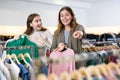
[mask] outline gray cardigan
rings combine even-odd
[[[73,49],[75,53],[79,53],[77,54],[81,53],[82,43],[82,39],[76,39],[73,37],[73,33],[74,32],[70,31],[68,41],[68,46],[66,47]],[[58,44],[61,43],[65,43],[64,33],[64,29],[63,29],[58,37],[56,37],[57,35],[56,36],[57,30],[54,32],[52,45],[51,48],[52,50],[56,48],[57,48]],[[84,28],[82,25],[80,25],[76,27],[75,31],[79,31],[77,30],[83,31],[83,37],[85,37],[85,33]]]

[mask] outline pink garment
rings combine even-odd
[[[105,80],[115,80],[109,75],[104,75]]]
[[[117,77],[113,78],[108,74],[103,76],[105,77],[105,80],[117,80],[119,80],[115,78]],[[112,70],[112,73],[114,76],[118,74],[118,72],[114,70]]]
[[[58,77],[62,72],[66,72],[65,71],[69,73],[75,70],[75,61],[71,61],[69,62],[68,62],[56,64],[53,63],[49,64],[49,67],[48,74],[55,73]],[[55,59],[56,59],[63,56],[64,58],[65,56],[69,58],[70,56],[74,56],[74,51],[72,49],[68,48],[66,48],[68,49],[62,52],[57,52],[53,51],[50,55],[50,58]]]

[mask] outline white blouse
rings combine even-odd
[[[52,41],[53,37],[49,30],[45,30],[47,31],[40,31],[32,32],[34,33],[29,36],[30,40],[37,44],[38,47],[45,47],[46,46],[50,48],[52,44]],[[40,36],[41,37],[50,43],[51,44],[45,43],[47,44],[43,44],[40,40]]]

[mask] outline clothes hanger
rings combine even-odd
[[[91,46],[93,47],[90,47],[91,51],[93,52],[97,52],[97,50],[95,46]]]
[[[99,51],[100,51],[100,47],[96,47],[96,50]]]
[[[116,48],[114,49],[119,49],[119,46],[115,45],[112,45]]]
[[[118,65],[112,62],[110,62],[110,64],[109,62],[107,66],[111,68],[109,69],[116,70],[120,76],[120,71]]]
[[[110,48],[108,49],[114,49],[114,47],[110,45],[106,47]]]
[[[5,60],[4,60],[6,63],[6,60],[10,60],[10,64],[12,62],[12,58],[11,58],[10,54],[7,54]]]
[[[42,41],[43,41],[46,47],[49,48],[50,42],[48,40],[44,39],[42,35],[40,35],[41,42]]]
[[[10,54],[7,54],[6,57],[7,58],[11,60],[12,60]]]
[[[47,79],[46,75],[42,74],[38,74],[37,77],[37,79],[35,80],[47,80]]]
[[[90,47],[88,44],[84,44],[84,46],[83,47],[86,52],[91,52]]]
[[[100,52],[102,49],[103,51],[103,46],[102,46],[98,48]]]
[[[82,52],[88,52],[86,49],[86,45],[84,44],[82,44]]]
[[[78,69],[79,74],[83,75],[82,76],[82,77],[86,77],[86,74],[85,69],[87,68],[84,67],[82,67]]]
[[[93,51],[89,48],[91,47],[89,47],[84,48],[88,51],[86,52],[91,52]]]
[[[22,53],[21,52],[18,56],[18,58],[21,58],[25,63],[26,65],[27,63],[27,62],[24,57]]]
[[[33,62],[31,56],[30,58],[30,54],[29,53],[25,53],[24,56],[24,57],[28,57],[31,62]]]
[[[16,35],[15,34],[14,39],[18,40],[18,39],[26,37],[25,36],[25,34],[19,34],[21,35]]]
[[[96,67],[102,75],[107,75],[108,73],[104,67],[100,64],[98,65],[96,65]]]
[[[94,69],[95,73],[98,78],[98,79],[102,79],[102,75],[99,70],[100,69],[97,69],[94,65]]]
[[[11,54],[11,58],[14,58],[17,63],[17,64],[21,64],[20,63],[17,58],[15,54],[13,54],[15,53]]]
[[[48,80],[59,80],[56,74],[53,73],[48,76]],[[41,80],[41,79],[40,78],[40,80]]]
[[[118,67],[120,67],[120,61],[117,63]]]
[[[106,70],[109,74],[111,77],[112,78],[115,80],[116,80],[116,78],[112,72],[110,67],[108,66],[104,63],[102,64],[101,64]]]
[[[85,49],[87,48],[82,48],[82,52],[89,52]]]
[[[76,70],[72,72],[71,71],[70,77],[71,75],[71,80],[83,80],[82,77],[82,75],[78,72],[80,71]]]
[[[95,66],[92,65],[88,67],[87,70],[89,72],[90,76],[97,76],[99,80],[100,79],[102,78],[102,77],[101,73],[99,71]]]
[[[62,72],[60,75],[60,80],[71,80],[70,75],[66,72]]]
[[[78,72],[79,70],[79,74],[81,74],[83,78],[84,78],[84,77],[88,79],[86,80],[93,80],[89,72],[88,72],[86,67],[83,67],[79,68]]]

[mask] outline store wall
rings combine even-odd
[[[120,28],[119,30],[120,26],[120,0],[103,0],[102,2],[98,2],[94,4],[93,5],[88,11],[87,14],[88,12],[87,19],[87,25],[89,28],[88,32],[93,32],[91,31],[95,32],[94,31],[97,33],[97,32],[101,33],[106,32],[113,32],[117,33],[120,32]]]
[[[37,2],[28,0],[1,0],[0,3],[0,34],[17,34],[22,33],[25,29],[27,16],[32,13],[38,13],[40,14],[42,19],[43,25],[44,26],[50,29],[52,33],[53,33],[56,28],[57,22],[58,12],[61,7],[65,5],[50,4],[48,3]],[[70,6],[73,10],[76,16],[77,20],[77,22],[83,25],[84,26],[87,33],[96,33],[113,32],[119,32],[120,22],[119,23],[120,19],[120,0],[100,0],[103,2],[98,2],[91,4],[86,4],[88,5],[83,4],[85,6],[80,6],[81,4],[77,6]],[[43,0],[39,0],[41,1]],[[93,6],[90,6],[91,5]]]
[[[105,0],[101,2],[98,2],[92,5],[94,6],[90,7],[92,8],[88,10],[88,16],[87,14],[88,18],[87,26],[120,26],[120,0]]]
[[[32,13],[39,13],[42,19],[43,25],[44,26],[48,27],[51,31],[53,33],[56,28],[58,17],[58,13],[59,9],[63,6],[61,5],[54,5],[50,4],[31,1],[23,0],[25,1],[21,0],[4,0],[0,1],[0,26],[6,26],[3,28],[7,27],[6,28],[10,26],[13,27],[13,26],[16,27],[22,27],[22,30],[19,30],[23,32],[24,28],[25,30],[27,16]],[[74,12],[75,12],[76,17],[78,22],[81,24],[86,25],[86,9],[83,8],[79,9],[81,8],[72,7]],[[12,33],[10,34],[15,34],[13,32],[14,32],[13,30]],[[9,32],[10,33],[10,29]],[[18,30],[17,32],[19,32]]]

